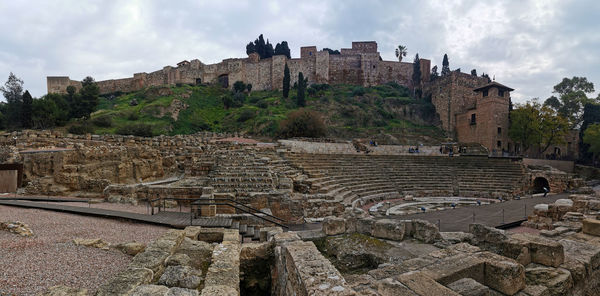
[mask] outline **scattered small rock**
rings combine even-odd
[[[18,221],[13,221],[15,222],[0,222],[0,230],[4,230],[20,235],[20,236],[29,237],[33,236],[33,232],[28,225]]]
[[[109,249],[110,244],[101,239],[97,238],[98,239],[88,239],[76,238],[72,240],[74,244],[84,246],[97,248],[106,250]]]
[[[136,242],[130,242],[126,243],[122,243],[112,246],[114,248],[128,255],[134,256],[144,251],[146,246],[144,244]]]
[[[45,293],[41,294],[41,296],[87,296],[88,294],[88,290],[86,289],[80,289],[68,287],[69,286],[57,285],[59,286],[54,286],[48,289],[49,290]]]

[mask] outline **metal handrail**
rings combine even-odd
[[[277,225],[285,228],[289,228],[280,222],[272,221],[262,216],[258,215],[253,212],[255,212],[274,219],[285,223],[285,220],[261,211],[257,209],[247,206],[237,201],[229,199],[223,198],[208,199],[206,198],[157,198],[155,199],[146,199],[147,203],[151,205],[152,211],[151,209],[152,216],[154,213],[154,207],[152,203],[163,200],[191,201],[191,205],[223,205],[232,207],[241,211],[252,215],[266,221]],[[238,205],[245,207],[246,209],[240,207],[232,204],[226,203],[216,203],[216,201],[224,201],[231,202]],[[160,203],[159,205],[159,213],[160,211]],[[248,209],[249,209],[253,211],[246,210]],[[201,201],[205,201],[204,203]]]
[[[257,215],[257,214],[252,212],[228,203],[207,202],[206,202],[198,202],[200,203],[195,203],[195,205],[220,205],[229,206],[244,212],[252,215],[265,221],[269,222],[287,229],[289,227],[285,225],[278,222],[273,221],[261,216]]]
[[[255,208],[250,207],[244,204],[234,200],[225,198],[214,198],[212,199],[201,198],[197,199],[193,199],[195,200],[193,201],[192,204],[198,201],[203,200],[225,201],[227,201],[232,202],[236,204],[237,204],[254,211],[265,215],[280,221],[285,222],[285,220],[261,211]]]

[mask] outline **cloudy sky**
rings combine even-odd
[[[38,1],[12,0],[0,2],[0,82],[4,82],[11,71],[24,80],[24,86],[36,97],[46,94],[46,76],[68,76],[79,81],[89,74],[97,80],[130,77],[137,72],[151,72],[186,59],[198,58],[205,63],[214,63],[226,58],[245,56],[245,45],[262,33],[274,44],[283,40],[288,41],[293,57],[299,57],[299,46],[315,45],[320,49],[327,47],[335,49],[351,47],[351,41],[376,40],[383,60],[395,60],[394,49],[399,43],[408,46],[408,61],[417,53],[440,67],[443,54],[448,53],[451,68],[469,72],[473,68],[496,77],[497,81],[515,88],[513,99],[519,103],[534,97],[546,98],[551,95],[552,87],[564,77],[585,76],[600,89],[600,0],[583,1],[553,0],[481,1],[396,0],[390,1],[319,0],[289,1],[138,1],[134,0],[112,1]]]

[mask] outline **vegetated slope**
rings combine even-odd
[[[165,134],[170,135],[195,133],[201,131],[226,132],[238,132],[259,136],[272,137],[276,136],[279,122],[286,118],[287,114],[299,108],[295,104],[296,90],[292,89],[288,98],[283,98],[281,91],[256,91],[235,94],[230,90],[214,85],[180,85],[174,86],[153,87],[128,94],[112,94],[101,97],[98,111],[92,114],[93,131],[99,134],[130,133],[129,126],[149,126],[153,135]],[[427,99],[410,99],[408,89],[393,83],[384,85],[366,88],[347,85],[312,85],[307,90],[306,108],[320,112],[328,129],[328,136],[338,138],[370,137],[383,142],[400,144],[439,143],[443,138],[443,134],[436,126],[435,109]],[[229,100],[231,108],[225,108],[224,100]]]

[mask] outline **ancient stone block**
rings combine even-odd
[[[323,221],[322,228],[326,235],[336,235],[345,233],[346,229],[346,222],[344,218],[329,216],[330,217],[326,217]]]
[[[182,254],[186,255],[190,258],[192,266],[196,268],[201,268],[201,267],[209,264],[212,256],[213,247],[211,244],[201,241],[192,240],[186,237],[176,252],[176,254]]]
[[[230,288],[233,288],[239,295],[239,284],[240,250],[240,246],[239,242],[223,242],[215,247],[212,254],[211,263],[206,275],[204,283],[205,287],[201,295],[212,295],[210,294],[205,294],[206,288],[215,289],[221,287],[229,287],[223,292],[231,293]]]
[[[377,293],[382,296],[390,296],[403,295],[412,296],[410,295],[419,296],[411,290],[400,282],[391,278],[386,278],[378,282],[378,286]]]
[[[437,227],[430,222],[423,220],[412,220],[412,228],[411,235],[416,239],[422,241],[426,243],[432,243],[439,240],[442,238]]]
[[[516,234],[510,237],[512,238],[527,243],[529,250],[531,258],[531,262],[537,263],[549,266],[557,267],[564,262],[564,252],[563,247],[560,243],[538,236],[531,235],[527,234]]]
[[[396,221],[388,219],[382,219],[377,221],[373,224],[372,229],[372,236],[379,238],[392,240],[399,241],[403,240],[405,233],[405,223],[400,223]]]
[[[158,284],[167,286],[172,287],[178,287],[192,289],[196,289],[200,284],[202,279],[202,275],[200,271],[193,268],[189,266],[175,265],[177,266],[167,266],[165,270],[158,281]]]
[[[584,219],[582,222],[582,229],[585,234],[593,235],[596,236],[600,236],[600,220],[592,219]]]
[[[177,287],[173,287],[172,289],[171,287],[166,295],[167,296],[198,296],[199,294],[198,290],[192,289],[181,288]],[[214,294],[217,295],[228,295],[226,294]]]
[[[134,289],[132,293],[131,292],[131,296],[166,296],[169,290],[169,288],[165,286],[159,285],[141,285]]]
[[[188,255],[180,253],[176,253],[168,257],[165,261],[165,266],[190,266],[191,264],[191,259]]]
[[[535,264],[532,264],[525,269],[528,286],[529,285],[541,285],[547,287],[551,295],[567,295],[573,286],[573,281],[570,273],[567,269],[547,267]]]
[[[189,226],[184,229],[185,233],[185,236],[191,239],[192,239],[196,240],[202,228],[199,226]]]
[[[144,268],[153,271],[153,276],[157,279],[162,273],[164,269],[164,262],[171,254],[167,252],[155,250],[145,250],[145,251],[135,256],[129,266],[129,267],[134,268]]]
[[[451,290],[461,295],[466,296],[490,296],[490,289],[486,286],[485,286],[471,278],[464,278],[457,281],[451,283],[447,285]]]
[[[145,245],[145,244],[134,242],[129,242],[127,243],[123,243],[112,246],[113,247],[118,250],[128,255],[134,256],[144,251],[146,246]]]
[[[131,267],[117,274],[106,283],[99,287],[96,296],[128,295],[133,292],[136,288],[141,285],[148,284],[152,281],[153,275],[153,271],[149,269],[145,268],[131,268]]]
[[[54,286],[48,289],[49,290],[44,293],[39,295],[44,296],[87,296],[88,294],[88,290],[86,289],[78,289],[65,286],[61,285],[57,285],[59,286]]]
[[[483,283],[487,286],[503,293],[510,295],[512,295],[523,289],[526,285],[525,280],[525,271],[523,266],[515,261],[505,257],[488,252],[483,252],[476,255],[480,259],[485,261],[485,278]]]
[[[419,295],[440,295],[459,296],[461,295],[443,286],[432,279],[426,276],[419,272],[410,272],[399,275],[396,279],[403,284],[411,290]]]

